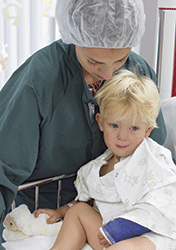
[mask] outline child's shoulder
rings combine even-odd
[[[112,153],[110,149],[106,149],[108,150],[105,150],[105,152],[96,158],[90,161],[86,164],[82,166],[78,172],[80,171],[86,173],[86,172],[95,171],[100,168],[103,164],[105,164],[108,158]]]
[[[160,152],[161,154],[161,152],[168,155],[171,155],[171,151],[162,145],[161,145],[155,141],[151,138],[147,137],[149,138],[145,138],[144,141],[145,144],[146,142],[148,146],[153,153],[154,154],[156,154]]]
[[[155,159],[159,162],[164,166],[165,164],[165,167],[170,168],[174,170],[175,173],[176,171],[175,165],[173,160],[171,151],[162,145],[159,144],[152,139],[150,138],[146,138],[143,143],[146,145],[146,149],[148,152],[148,154],[152,155],[153,159]]]

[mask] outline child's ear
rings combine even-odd
[[[152,125],[151,127],[148,127],[145,133],[145,136],[146,138],[149,137],[149,136],[153,129]]]
[[[95,116],[95,118],[98,124],[100,130],[103,131],[103,125],[101,121],[101,119],[100,115],[101,117],[100,113],[97,113]]]

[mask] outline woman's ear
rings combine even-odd
[[[101,116],[100,113],[97,113],[95,116],[95,118],[98,124],[100,130],[103,131],[103,125],[101,120]]]
[[[149,136],[153,129],[152,125],[151,127],[148,127],[145,133],[145,136],[146,138],[149,137]]]

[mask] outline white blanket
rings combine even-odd
[[[34,236],[23,240],[8,242],[6,242],[2,244],[5,248],[7,250],[43,250],[49,250],[55,242],[56,236]],[[84,250],[92,250],[92,248],[87,244],[81,249]]]

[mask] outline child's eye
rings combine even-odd
[[[132,126],[130,129],[133,131],[137,131],[139,129],[135,126]]]
[[[109,125],[113,128],[118,128],[118,125],[116,124],[111,124]]]

